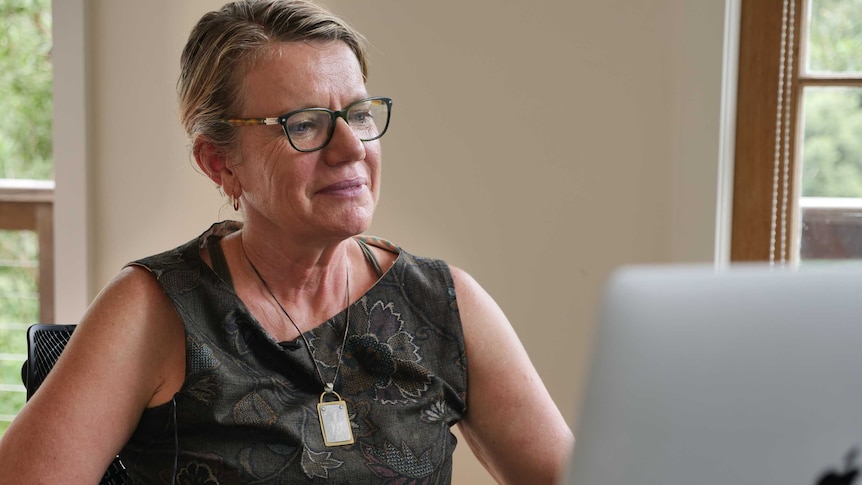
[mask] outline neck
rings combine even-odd
[[[279,301],[253,264],[249,261],[251,267],[263,286],[272,298],[279,309],[296,330],[304,342],[319,379],[324,388],[324,392],[334,392],[334,383],[337,378],[339,369],[341,365],[344,348],[347,338],[350,324],[350,305],[349,296],[350,292],[349,285],[350,278],[349,273],[349,264],[346,270],[345,278],[346,284],[345,293],[347,300],[345,303],[346,308],[345,327],[341,343],[334,375],[329,381],[324,377],[311,351],[311,346],[304,333],[299,327],[284,307]]]
[[[250,260],[247,260],[257,278],[263,287],[283,314],[290,322],[297,331],[301,337],[303,333],[299,327],[281,303],[259,271]],[[349,316],[349,311],[350,301],[349,297],[350,293],[350,283],[349,264],[345,270],[345,306]]]
[[[251,308],[257,308],[259,320],[270,322],[266,326],[275,334],[285,336],[283,325],[294,328],[301,334],[340,313],[350,301],[350,284],[349,265],[351,241],[345,241],[331,253],[324,264],[321,258],[314,264],[302,264],[297,258],[291,259],[283,254],[257,253],[257,246],[248,244],[248,239],[240,233],[237,242],[241,265],[242,277]],[[290,318],[292,325],[285,322],[285,316]]]
[[[356,250],[354,241],[350,239],[341,241],[336,244],[303,252],[287,250],[283,245],[270,243],[271,239],[253,238],[241,231],[239,235],[239,248],[250,270],[252,266],[266,282],[281,302],[309,302],[319,304],[324,303],[336,295],[341,295],[349,265],[352,251]]]
[[[261,217],[250,217],[243,225],[240,235],[244,249],[255,264],[266,274],[265,267],[268,262],[277,265],[280,272],[287,271],[296,272],[298,277],[304,273],[319,270],[331,273],[333,265],[338,265],[347,257],[351,246],[355,246],[352,233],[341,233],[325,235],[313,234],[309,231],[301,232],[274,225],[271,221],[265,220],[261,221]]]

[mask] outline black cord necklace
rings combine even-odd
[[[350,422],[347,404],[334,389],[334,384],[337,379],[341,364],[350,325],[350,309],[349,262],[346,267],[346,315],[345,328],[339,352],[335,372],[331,382],[326,382],[312,352],[310,344],[305,336],[280,302],[249,258],[243,247],[243,254],[259,280],[283,314],[284,314],[297,331],[305,344],[309,356],[323,388],[317,407],[319,420],[325,446],[339,446],[355,443]],[[335,396],[335,400],[326,401],[325,398]]]

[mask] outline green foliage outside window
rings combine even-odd
[[[52,121],[51,0],[0,0],[0,178],[53,180],[52,144]],[[37,284],[38,266],[38,241],[35,233],[24,231],[0,231],[0,434],[5,429],[11,416],[16,414],[25,401],[20,373],[26,350],[25,330],[28,325],[37,322],[39,305]]]
[[[810,197],[862,197],[862,88],[819,87],[806,89],[804,97],[804,134],[802,154],[802,195]],[[814,74],[825,73],[837,73],[862,75],[862,0],[811,0],[810,25],[811,31],[808,46],[808,71]]]
[[[25,394],[20,390],[10,390],[21,385],[21,367],[26,351],[26,340],[25,331],[28,324],[34,323],[38,312],[38,291],[36,285],[36,275],[38,268],[36,259],[37,239],[35,233],[24,231],[0,231],[0,310],[0,353],[5,357],[0,360],[0,381],[3,385],[4,392],[0,392],[0,415],[6,419],[0,419],[0,434],[7,427],[9,418],[17,412],[25,402]]]
[[[810,88],[806,90],[805,105],[805,127],[803,147],[802,178],[803,196],[818,197],[862,197],[862,88],[832,88]]]
[[[810,39],[808,47],[808,72],[830,72],[834,73],[845,72],[862,72],[862,0],[811,0],[812,6],[810,14]]]
[[[50,0],[0,0],[0,94],[0,178],[36,179],[53,180],[52,145],[52,108],[51,19]]]

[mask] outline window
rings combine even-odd
[[[26,328],[32,323],[53,321],[53,203],[52,120],[51,0],[0,0],[0,94],[0,170],[0,433],[4,430],[25,400],[25,394],[20,375],[21,366],[26,357]]]
[[[738,96],[731,257],[732,261],[753,261],[800,262],[828,259],[862,258],[862,0],[742,0],[741,9]]]

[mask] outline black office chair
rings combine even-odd
[[[22,368],[22,379],[27,390],[27,400],[31,398],[55,364],[66,345],[76,326],[72,325],[46,324],[36,324],[29,327],[27,333],[28,357]],[[101,480],[99,485],[124,485],[128,482],[126,470],[120,459],[116,457],[109,467]]]

